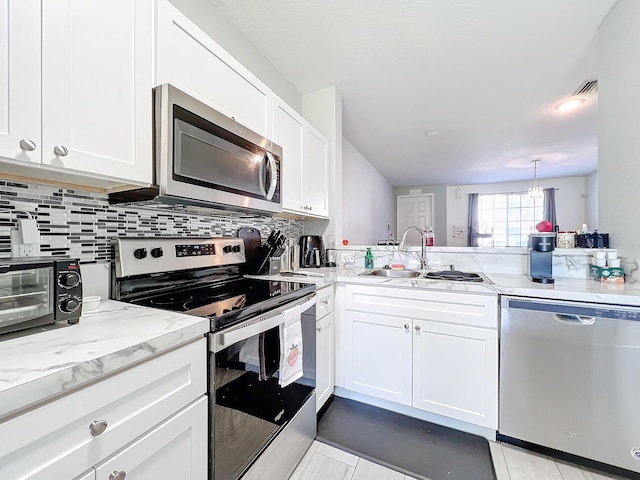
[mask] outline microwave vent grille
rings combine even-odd
[[[587,80],[581,84],[576,90],[573,94],[575,96],[580,95],[584,95],[597,94],[598,90],[598,80]]]

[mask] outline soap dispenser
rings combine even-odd
[[[364,259],[365,269],[373,269],[374,267],[374,260],[372,252],[370,247],[367,247],[366,253]]]

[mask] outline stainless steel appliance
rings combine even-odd
[[[25,257],[21,258],[0,259],[0,334],[12,332],[62,321],[72,324],[79,321],[82,308],[82,280],[78,260],[57,259],[50,257]]]
[[[500,407],[499,432],[505,436],[562,451],[635,472],[640,472],[640,410],[637,403],[640,396],[640,384],[636,370],[640,362],[640,308],[510,297],[503,297],[501,302]]]
[[[537,283],[549,284],[554,283],[552,268],[553,264],[553,252],[555,248],[556,240],[556,232],[542,232],[529,234],[528,249],[528,279]]]
[[[239,274],[239,266],[245,259],[243,239],[234,237],[215,238],[119,238],[114,240],[115,260],[112,276],[112,298],[141,305],[210,318],[211,332],[209,336],[210,478],[217,480],[253,479],[278,480],[288,478],[316,435],[315,390],[315,285],[242,278]],[[283,348],[279,334],[285,311],[297,305],[301,308],[303,377],[285,387],[279,385],[278,359]]]
[[[306,268],[309,267],[319,267],[323,265],[325,261],[325,251],[322,236],[316,235],[307,235],[305,236],[301,236],[299,241],[300,247],[300,267]]]
[[[282,209],[280,186],[281,182],[282,148],[223,114],[167,83],[154,88],[155,143],[155,186],[110,194],[109,199],[111,203],[136,203],[201,207],[217,210],[269,214],[280,213]]]

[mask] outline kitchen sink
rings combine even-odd
[[[360,274],[360,276],[380,276],[394,278],[410,278],[419,277],[423,274],[419,271],[405,270],[379,269],[370,271],[366,271]]]

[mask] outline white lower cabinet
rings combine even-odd
[[[333,366],[334,346],[333,338],[334,334],[334,318],[335,314],[332,312],[316,322],[316,360],[317,364],[316,371],[316,410],[318,412],[333,392],[334,382]]]
[[[413,407],[486,427],[493,428],[497,427],[498,359],[498,334],[495,330],[417,320],[413,320]]]
[[[207,442],[207,422],[202,420],[207,417],[207,397],[202,397],[196,402],[178,413],[112,457],[96,467],[96,480],[113,480],[117,478],[136,480],[180,479],[181,480],[205,480],[207,476],[208,461]],[[121,477],[116,476],[122,471]]]
[[[162,354],[70,393],[53,399],[39,406],[0,422],[0,439],[11,439],[11,443],[0,441],[0,479],[42,480],[86,478],[86,472],[134,442],[198,399],[206,399],[206,364],[207,358],[206,339],[203,338]],[[177,469],[185,455],[177,450],[171,449],[162,454],[173,458]],[[207,408],[198,407],[191,416],[199,413],[198,422],[207,427]],[[205,480],[206,476],[176,477],[191,480],[197,478]],[[149,452],[153,449],[153,443],[149,443]],[[155,478],[170,478],[161,475]]]
[[[346,314],[346,320],[351,329],[349,340],[350,355],[352,363],[350,367],[350,373],[347,377],[347,388],[354,391],[405,405],[411,405],[411,399],[411,321],[401,317],[394,317],[369,313],[349,311]]]
[[[351,391],[451,418],[490,429],[497,429],[498,402],[498,343],[497,296],[358,285],[338,286],[338,300],[336,332],[339,342],[336,354],[337,384]]]

